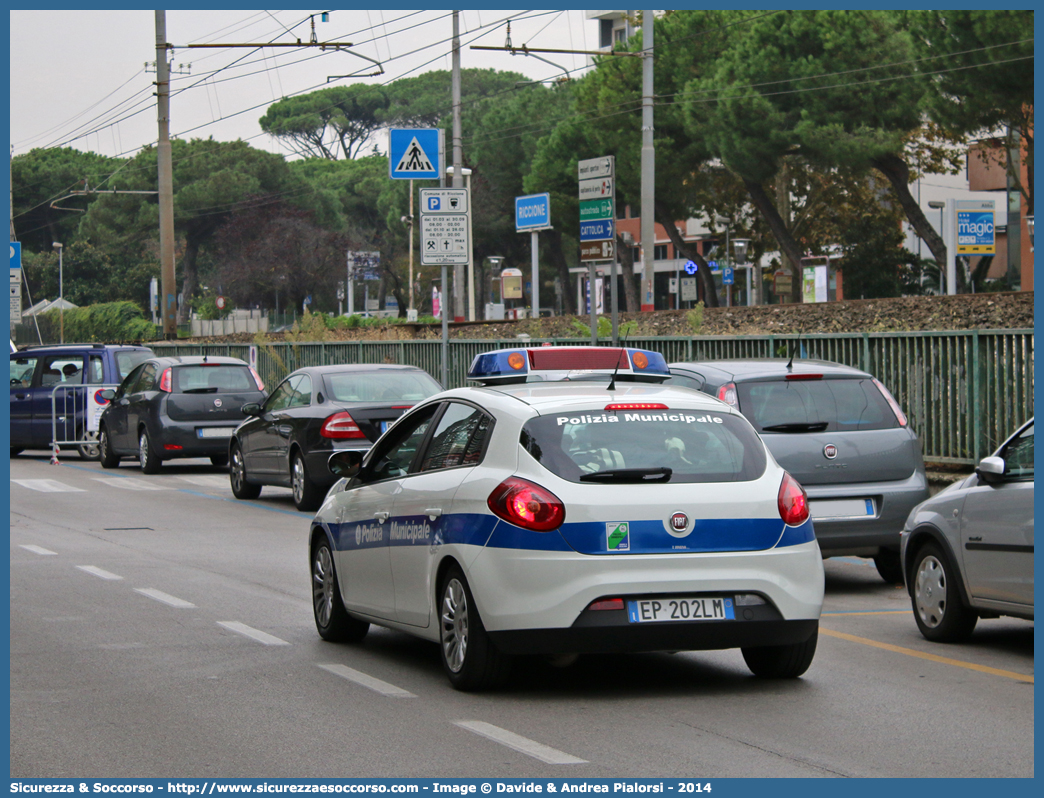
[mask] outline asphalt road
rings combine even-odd
[[[930,644],[917,631],[904,590],[883,584],[870,561],[854,558],[827,560],[827,592],[816,660],[802,680],[769,683],[751,677],[738,651],[588,657],[563,670],[526,660],[508,689],[476,696],[453,691],[442,672],[436,647],[402,634],[374,628],[361,645],[334,645],[319,640],[312,621],[306,544],[309,516],[295,510],[288,490],[265,488],[260,499],[246,503],[233,499],[225,472],[200,459],[166,463],[160,475],[146,477],[129,461],[113,471],[71,458],[54,467],[41,452],[11,458],[10,621],[11,777],[648,777],[1033,777],[1033,623],[1009,619],[981,621],[970,643],[953,646]]]

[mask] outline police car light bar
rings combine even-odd
[[[486,384],[503,384],[574,379],[593,374],[616,375],[616,379],[622,381],[661,382],[670,376],[665,359],[661,354],[653,351],[618,347],[563,346],[497,350],[477,355],[471,365],[466,378]]]

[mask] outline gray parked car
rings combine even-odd
[[[900,533],[911,508],[930,496],[920,444],[894,397],[869,372],[822,360],[772,358],[671,363],[672,384],[698,389],[738,408],[760,434],[778,463],[800,482],[807,492],[816,535],[824,557],[847,555],[871,557],[884,580],[901,585]]]
[[[980,617],[991,618],[1006,615],[1032,620],[1034,616],[1033,590],[1034,514],[1034,427],[1032,419],[1013,434],[992,456],[984,458],[970,477],[955,483],[913,509],[902,534],[903,567],[917,625],[927,640],[953,642],[968,638]]]

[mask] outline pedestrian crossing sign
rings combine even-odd
[[[442,175],[443,133],[438,129],[389,129],[389,170],[391,179],[440,179]]]

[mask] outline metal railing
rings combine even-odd
[[[117,389],[118,385],[65,383],[56,385],[51,392],[51,416],[52,438],[50,446],[53,457],[56,461],[61,447],[84,447],[91,457],[97,456],[97,437],[98,425],[101,409],[91,402],[91,396],[98,391],[108,388]]]
[[[668,362],[790,356],[824,359],[860,368],[876,376],[888,387],[907,414],[922,443],[926,459],[936,462],[974,463],[994,450],[1016,427],[1034,414],[1034,335],[1032,329],[934,332],[743,336],[633,337],[625,344],[661,352]],[[394,363],[418,366],[438,378],[441,372],[442,341],[362,341],[327,343],[272,343],[258,347],[258,370],[269,389],[294,369],[310,365],[372,363]],[[453,339],[449,340],[448,387],[464,386],[466,371],[474,356],[484,351],[548,343],[560,345],[589,343],[589,339],[493,340]],[[250,344],[153,344],[156,353],[228,355],[248,361]]]

